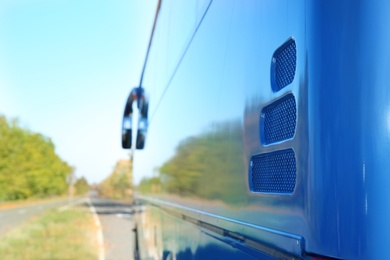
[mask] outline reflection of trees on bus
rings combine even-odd
[[[143,178],[138,186],[138,191],[142,193],[160,193],[162,190],[162,186],[161,181],[159,176],[155,176],[157,177],[145,178]]]
[[[163,191],[182,196],[193,196],[216,200],[220,200],[231,203],[241,202],[246,195],[241,192],[246,189],[246,176],[244,168],[244,162],[242,138],[242,124],[238,121],[232,121],[213,125],[212,128],[201,135],[189,138],[180,143],[176,150],[175,155],[161,166],[159,176],[151,179],[143,180],[140,185],[140,191],[152,191],[152,186],[155,191],[160,184]],[[210,185],[211,182],[216,185]]]

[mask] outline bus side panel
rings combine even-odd
[[[390,215],[387,199],[390,195],[389,187],[390,183],[389,136],[390,80],[388,70],[390,63],[390,29],[385,25],[390,23],[390,3],[385,1],[362,1],[328,1],[324,2],[312,1],[308,4],[309,16],[308,32],[311,36],[308,45],[309,104],[310,134],[310,177],[308,189],[310,193],[310,203],[307,208],[311,234],[307,241],[313,241],[309,247],[312,251],[325,254],[329,252],[333,255],[347,258],[376,259],[382,258],[387,249],[387,242],[390,238],[390,228],[388,220]]]
[[[160,208],[154,206],[149,204],[143,204],[136,216],[138,227],[138,240],[141,241],[139,259],[174,259],[178,260],[193,259],[263,259],[275,259],[270,256],[249,248],[242,244],[235,242],[232,240],[228,240],[222,235],[201,227],[192,222],[184,220],[179,216],[170,214]]]
[[[140,191],[145,195],[177,206],[175,211],[178,215],[193,211],[193,216],[202,221],[299,256],[301,250],[307,253],[350,259],[365,259],[378,256],[387,249],[385,243],[390,239],[389,210],[383,200],[389,197],[389,177],[390,162],[387,158],[389,147],[389,114],[390,101],[389,75],[386,70],[390,66],[389,33],[387,27],[390,17],[385,10],[390,10],[387,3],[379,1],[286,1],[215,1],[211,3],[201,24],[172,80],[167,82],[166,75],[159,81],[159,74],[150,74],[145,79],[145,84],[154,85],[156,96],[151,93],[151,109],[150,128],[146,150],[135,155],[135,174],[155,176],[140,183]],[[296,108],[288,111],[297,117],[293,136],[284,137],[271,127],[271,135],[279,136],[276,142],[265,136],[264,119],[266,112],[284,105],[282,101],[291,97]],[[272,74],[272,68],[281,47],[290,40],[295,42],[296,64],[292,81],[280,89],[275,89]],[[254,167],[267,167],[276,176],[283,176],[286,170],[283,160],[288,160],[289,174],[296,174],[292,188],[285,193],[282,185],[268,190],[254,188],[252,172]],[[156,55],[165,51],[159,48],[158,40],[152,44]],[[167,69],[156,59],[154,71]],[[170,33],[167,26],[165,34],[160,32],[161,41]],[[286,237],[298,243],[284,244]],[[281,126],[288,115],[281,113]],[[162,228],[163,233],[175,232]],[[200,241],[210,241],[202,236]]]

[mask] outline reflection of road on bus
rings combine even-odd
[[[134,259],[134,246],[135,242],[133,228],[134,230],[133,211],[129,203],[124,203],[96,197],[91,197],[91,202],[95,208],[103,229],[103,237],[105,248],[105,259],[109,260],[112,259],[118,260],[125,259]]]

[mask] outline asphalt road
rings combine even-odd
[[[106,199],[94,197],[91,197],[91,202],[95,208],[103,229],[103,237],[105,248],[105,260],[111,260],[134,259],[134,251],[135,239],[133,230],[134,226],[133,215],[133,211],[130,204],[122,203]]]
[[[2,235],[12,228],[17,226],[48,209],[64,206],[64,205],[68,204],[68,199],[57,201],[53,201],[30,205],[21,206],[9,209],[4,209],[0,210],[0,236]]]
[[[133,211],[130,204],[116,202],[111,200],[94,197],[90,197],[92,204],[95,208],[103,230],[103,239],[105,255],[104,260],[111,260],[134,259],[134,251],[135,239],[133,230],[134,226],[133,215]],[[47,202],[25,206],[21,206],[9,209],[4,209],[0,210],[0,237],[6,233],[9,230],[21,224],[51,208],[65,209],[69,206],[67,198],[63,200]],[[74,200],[75,205],[83,205],[87,206],[86,201],[87,198],[80,198]]]

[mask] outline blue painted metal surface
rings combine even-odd
[[[390,240],[390,208],[387,201],[390,196],[390,162],[389,158],[390,140],[390,39],[390,2],[377,0],[315,1],[222,1],[214,0],[208,9],[195,7],[194,22],[208,10],[178,69],[174,66],[180,58],[175,43],[175,37],[169,34],[169,13],[175,10],[174,5],[164,2],[143,85],[151,95],[149,135],[145,150],[134,155],[134,175],[155,176],[140,183],[141,200],[149,203],[142,217],[151,219],[150,226],[143,226],[144,234],[156,232],[155,254],[162,256],[164,251],[172,254],[194,258],[204,256],[222,258],[229,256],[266,257],[259,252],[274,248],[280,253],[305,258],[312,254],[349,259],[379,259],[387,250],[387,245]],[[282,151],[293,148],[296,164],[296,178],[293,192],[289,194],[251,192],[248,175],[252,156]],[[261,111],[283,97],[291,94],[296,98],[296,127],[294,136],[267,144],[261,142]],[[277,91],[272,88],[271,79],[272,58],[276,50],[291,37],[296,41],[296,67],[294,81]],[[209,5],[209,1],[204,1],[199,6]],[[182,239],[189,236],[195,239]]]

